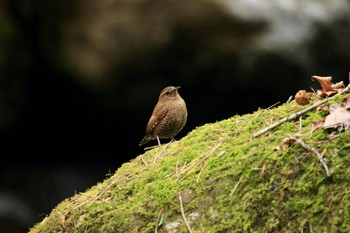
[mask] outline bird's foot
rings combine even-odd
[[[162,146],[160,145],[153,145],[155,146],[145,147],[144,149],[145,151],[148,150],[156,148]]]

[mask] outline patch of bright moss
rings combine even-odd
[[[229,119],[199,127],[180,140],[146,152],[120,167],[112,176],[83,193],[77,194],[59,204],[46,218],[31,229],[30,233],[59,232],[154,232],[158,222],[158,232],[188,232],[180,209],[179,194],[182,198],[185,215],[193,232],[350,232],[350,130],[330,140],[330,134],[339,133],[335,130],[317,129],[310,138],[311,122],[323,119],[325,114],[315,110],[308,112],[299,120],[288,122],[261,136],[253,139],[252,134],[269,125],[303,108],[293,102],[268,110],[261,109],[251,114],[233,117]],[[304,142],[323,153],[332,175],[328,178],[316,155],[296,143],[283,151],[274,149],[286,138],[297,133]],[[331,101],[339,104],[344,95]]]

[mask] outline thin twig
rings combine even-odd
[[[78,209],[79,208],[87,203],[89,203],[89,201],[94,200],[92,199],[96,200],[100,199],[105,192],[110,189],[112,185],[113,185],[118,181],[121,176],[117,176],[119,177],[114,178],[110,184],[104,189],[99,193],[95,195],[90,197],[87,201],[85,201],[74,207],[74,209]]]
[[[292,101],[293,97],[293,95],[292,95],[287,99],[286,103],[288,103]]]
[[[279,100],[278,102],[277,102],[270,106],[266,108],[267,110],[271,109],[281,103],[280,102]]]
[[[292,137],[289,139],[294,140],[300,144],[301,146],[310,151],[316,154],[317,156],[317,157],[323,166],[326,172],[326,175],[329,176],[331,175],[329,169],[324,160],[323,156],[314,148],[307,144],[303,141],[302,140],[295,137]]]
[[[160,156],[158,156],[158,153],[155,154],[153,163],[155,164],[159,157],[164,155],[161,154],[170,146],[170,145],[173,141],[172,139],[171,141],[163,146],[162,144],[162,147],[158,150],[160,150]]]
[[[321,224],[327,216],[328,214],[328,212],[326,212],[319,222],[319,224]],[[329,205],[328,208],[331,209],[333,204],[333,200]]]
[[[309,222],[309,227],[310,233],[314,233],[313,228],[311,222]]]
[[[176,170],[172,173],[165,176],[164,178],[166,178],[170,176],[172,177],[176,177],[177,180],[182,174],[183,174],[194,168],[197,164],[198,165],[203,162],[214,152],[221,146],[226,138],[225,136],[223,139],[220,139],[220,143],[213,148],[211,149],[207,152],[193,159],[188,165],[186,160],[184,164],[180,169],[178,166],[179,162],[179,158],[176,165]],[[184,177],[182,177],[181,181],[187,176],[185,173]]]
[[[280,104],[280,101],[276,103],[262,110],[269,110],[279,104]],[[259,114],[249,120],[249,122],[254,119],[258,118],[263,112],[260,112]]]
[[[190,173],[189,171],[193,169],[197,166],[202,163],[212,154],[222,145],[226,138],[225,136],[224,138],[220,140],[219,144],[218,144],[214,147],[204,154],[196,158],[201,160],[195,163],[194,162],[195,160],[192,161],[186,168],[187,169],[183,169],[185,174],[184,175],[180,180],[181,183]],[[181,175],[180,173],[179,176]],[[201,158],[203,159],[200,159]]]
[[[241,182],[242,177],[241,176],[239,180],[233,189],[230,193],[229,196],[232,196],[234,194]]]
[[[208,165],[209,161],[205,161],[207,162],[204,164],[197,177],[196,183],[200,182],[199,181],[199,179],[205,167]]]
[[[185,222],[187,228],[190,233],[193,233],[187,220],[184,212],[182,200],[181,193],[179,193],[179,197],[180,205],[182,216]]]
[[[147,167],[148,164],[145,160],[141,154],[140,158],[141,156],[141,160]]]
[[[164,210],[164,208],[163,208],[159,211],[156,224],[155,233],[159,232],[158,231],[158,227],[160,218]]]
[[[267,127],[257,132],[252,135],[253,137],[257,137],[271,130],[284,123],[298,118],[304,114],[310,111],[327,102],[333,99],[338,96],[343,94],[350,91],[350,83],[348,86],[341,90],[335,95],[333,96],[317,102],[306,108],[298,112],[294,113]]]

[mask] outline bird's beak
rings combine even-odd
[[[182,86],[178,86],[174,88],[177,90],[181,88],[181,87]]]

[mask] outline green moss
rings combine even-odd
[[[193,232],[350,232],[350,130],[330,139],[331,134],[340,134],[335,130],[316,129],[311,136],[311,122],[323,120],[325,113],[314,110],[307,113],[299,120],[288,122],[256,138],[251,137],[253,133],[303,108],[293,102],[268,110],[261,109],[253,113],[240,116],[236,115],[229,119],[199,127],[180,140],[148,151],[122,166],[110,177],[83,193],[77,194],[59,204],[46,218],[31,229],[30,233],[49,232],[154,232],[158,221],[158,232],[188,232],[180,209],[179,194],[182,198],[185,215]],[[284,138],[298,134],[303,141],[324,155],[327,164],[333,174],[328,178],[323,167],[314,153],[307,150],[297,142],[284,150],[276,150]],[[336,103],[342,100],[343,96],[332,100]]]

